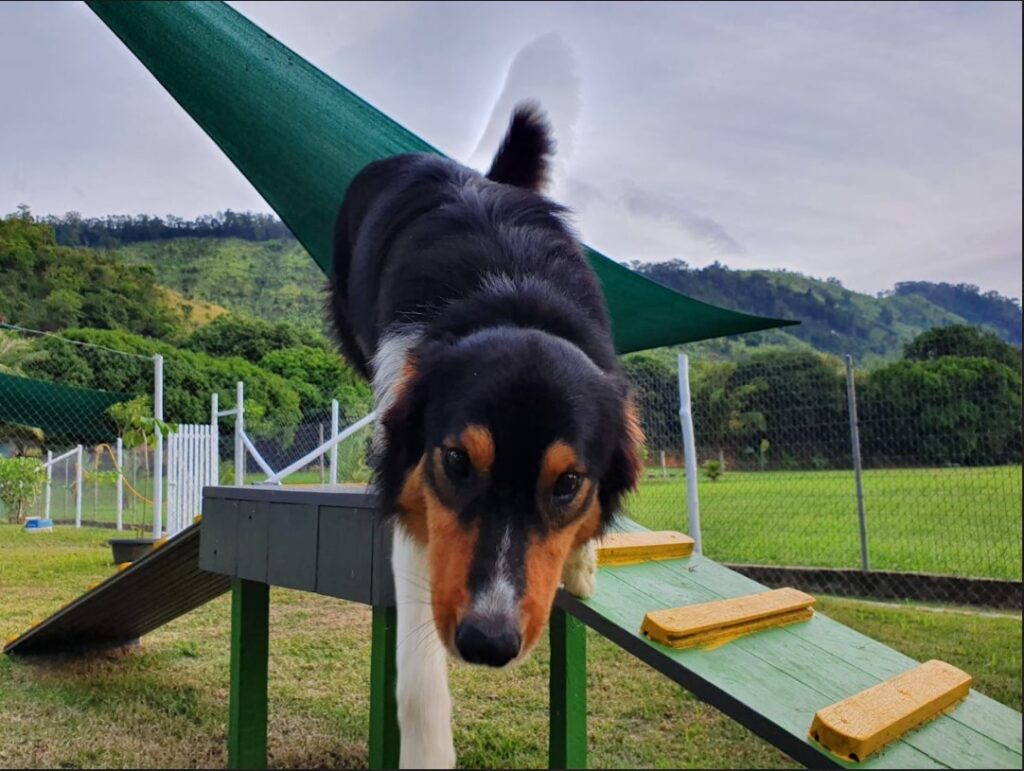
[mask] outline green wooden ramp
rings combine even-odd
[[[704,557],[694,556],[682,559],[600,569],[597,594],[585,602],[560,592],[557,602],[559,607],[809,767],[896,768],[1022,768],[1022,731],[1021,714],[975,691],[949,714],[941,716],[858,764],[845,762],[819,748],[807,735],[815,712],[917,665],[914,660],[817,612],[810,621],[741,637],[718,648],[675,650],[650,641],[638,634],[646,611],[745,595],[765,590],[764,586]],[[626,530],[645,529],[627,520],[621,526]]]

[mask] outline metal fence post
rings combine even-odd
[[[218,394],[215,390],[211,395],[211,436],[210,441],[211,485],[219,485],[219,398]]]
[[[330,449],[330,458],[329,481],[331,485],[336,485],[338,480],[338,469],[337,465],[338,455],[338,446],[336,442]],[[337,437],[339,429],[339,405],[337,399],[331,401],[331,440]]]
[[[53,457],[52,450],[47,449],[46,476],[45,498],[44,511],[44,519],[51,519],[52,480],[52,459]]]
[[[83,449],[82,445],[78,445],[76,451],[76,499],[75,503],[76,507],[75,522],[76,528],[80,528],[82,516],[83,480]]]
[[[116,441],[116,460],[117,468],[116,491],[116,529],[119,531],[123,529],[123,487],[124,483],[123,468],[123,439],[119,436]]]
[[[163,407],[163,357],[158,354],[153,357],[154,365],[154,417],[158,423],[155,427],[154,469],[153,503],[153,524],[152,533],[154,538],[160,539],[163,529],[163,439],[160,424],[164,420]]]
[[[326,480],[324,456],[322,454],[318,460],[319,468],[320,485],[324,485]],[[324,431],[324,425],[322,421],[318,423],[318,446],[322,446],[325,444]]]
[[[682,430],[688,506],[689,535],[695,540],[694,549],[697,554],[702,554],[702,544],[697,483],[697,464],[693,426],[688,364],[687,354],[678,354],[678,378],[680,403],[679,414]]]
[[[846,354],[845,361],[848,407],[853,464],[854,468],[859,529],[861,565],[863,571],[870,570],[868,551],[866,523],[862,481],[862,469],[856,397],[853,366],[851,355]]]
[[[241,380],[236,383],[236,398],[234,438],[235,484],[242,487],[245,483],[245,469],[244,420],[244,384]]]

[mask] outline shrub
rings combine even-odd
[[[46,475],[42,462],[38,458],[16,457],[12,458],[0,458],[0,501],[7,509],[8,521],[16,524],[21,522],[25,506],[35,499],[41,490],[45,481]]]
[[[701,468],[704,475],[708,480],[713,482],[721,478],[724,473],[724,465],[723,461],[716,459],[709,459],[702,464]]]

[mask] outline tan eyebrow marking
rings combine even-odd
[[[539,490],[550,490],[561,475],[569,471],[581,471],[576,454],[572,447],[561,441],[555,441],[549,445],[544,455],[542,462],[539,483]]]
[[[478,424],[471,424],[464,429],[459,438],[462,446],[466,451],[474,468],[480,473],[488,474],[494,462],[495,450],[493,438],[488,428]]]

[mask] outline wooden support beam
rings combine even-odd
[[[375,606],[372,609],[370,695],[369,764],[370,769],[394,769],[399,766],[400,735],[397,714],[396,687],[397,619],[396,608]]]
[[[267,698],[269,585],[237,578],[232,581],[232,611],[228,745],[228,768],[263,769],[267,764]]]
[[[550,698],[549,767],[553,769],[583,769],[587,767],[588,736],[587,731],[587,703],[586,628],[583,623],[556,606],[552,611],[549,628],[551,654],[549,690]]]

